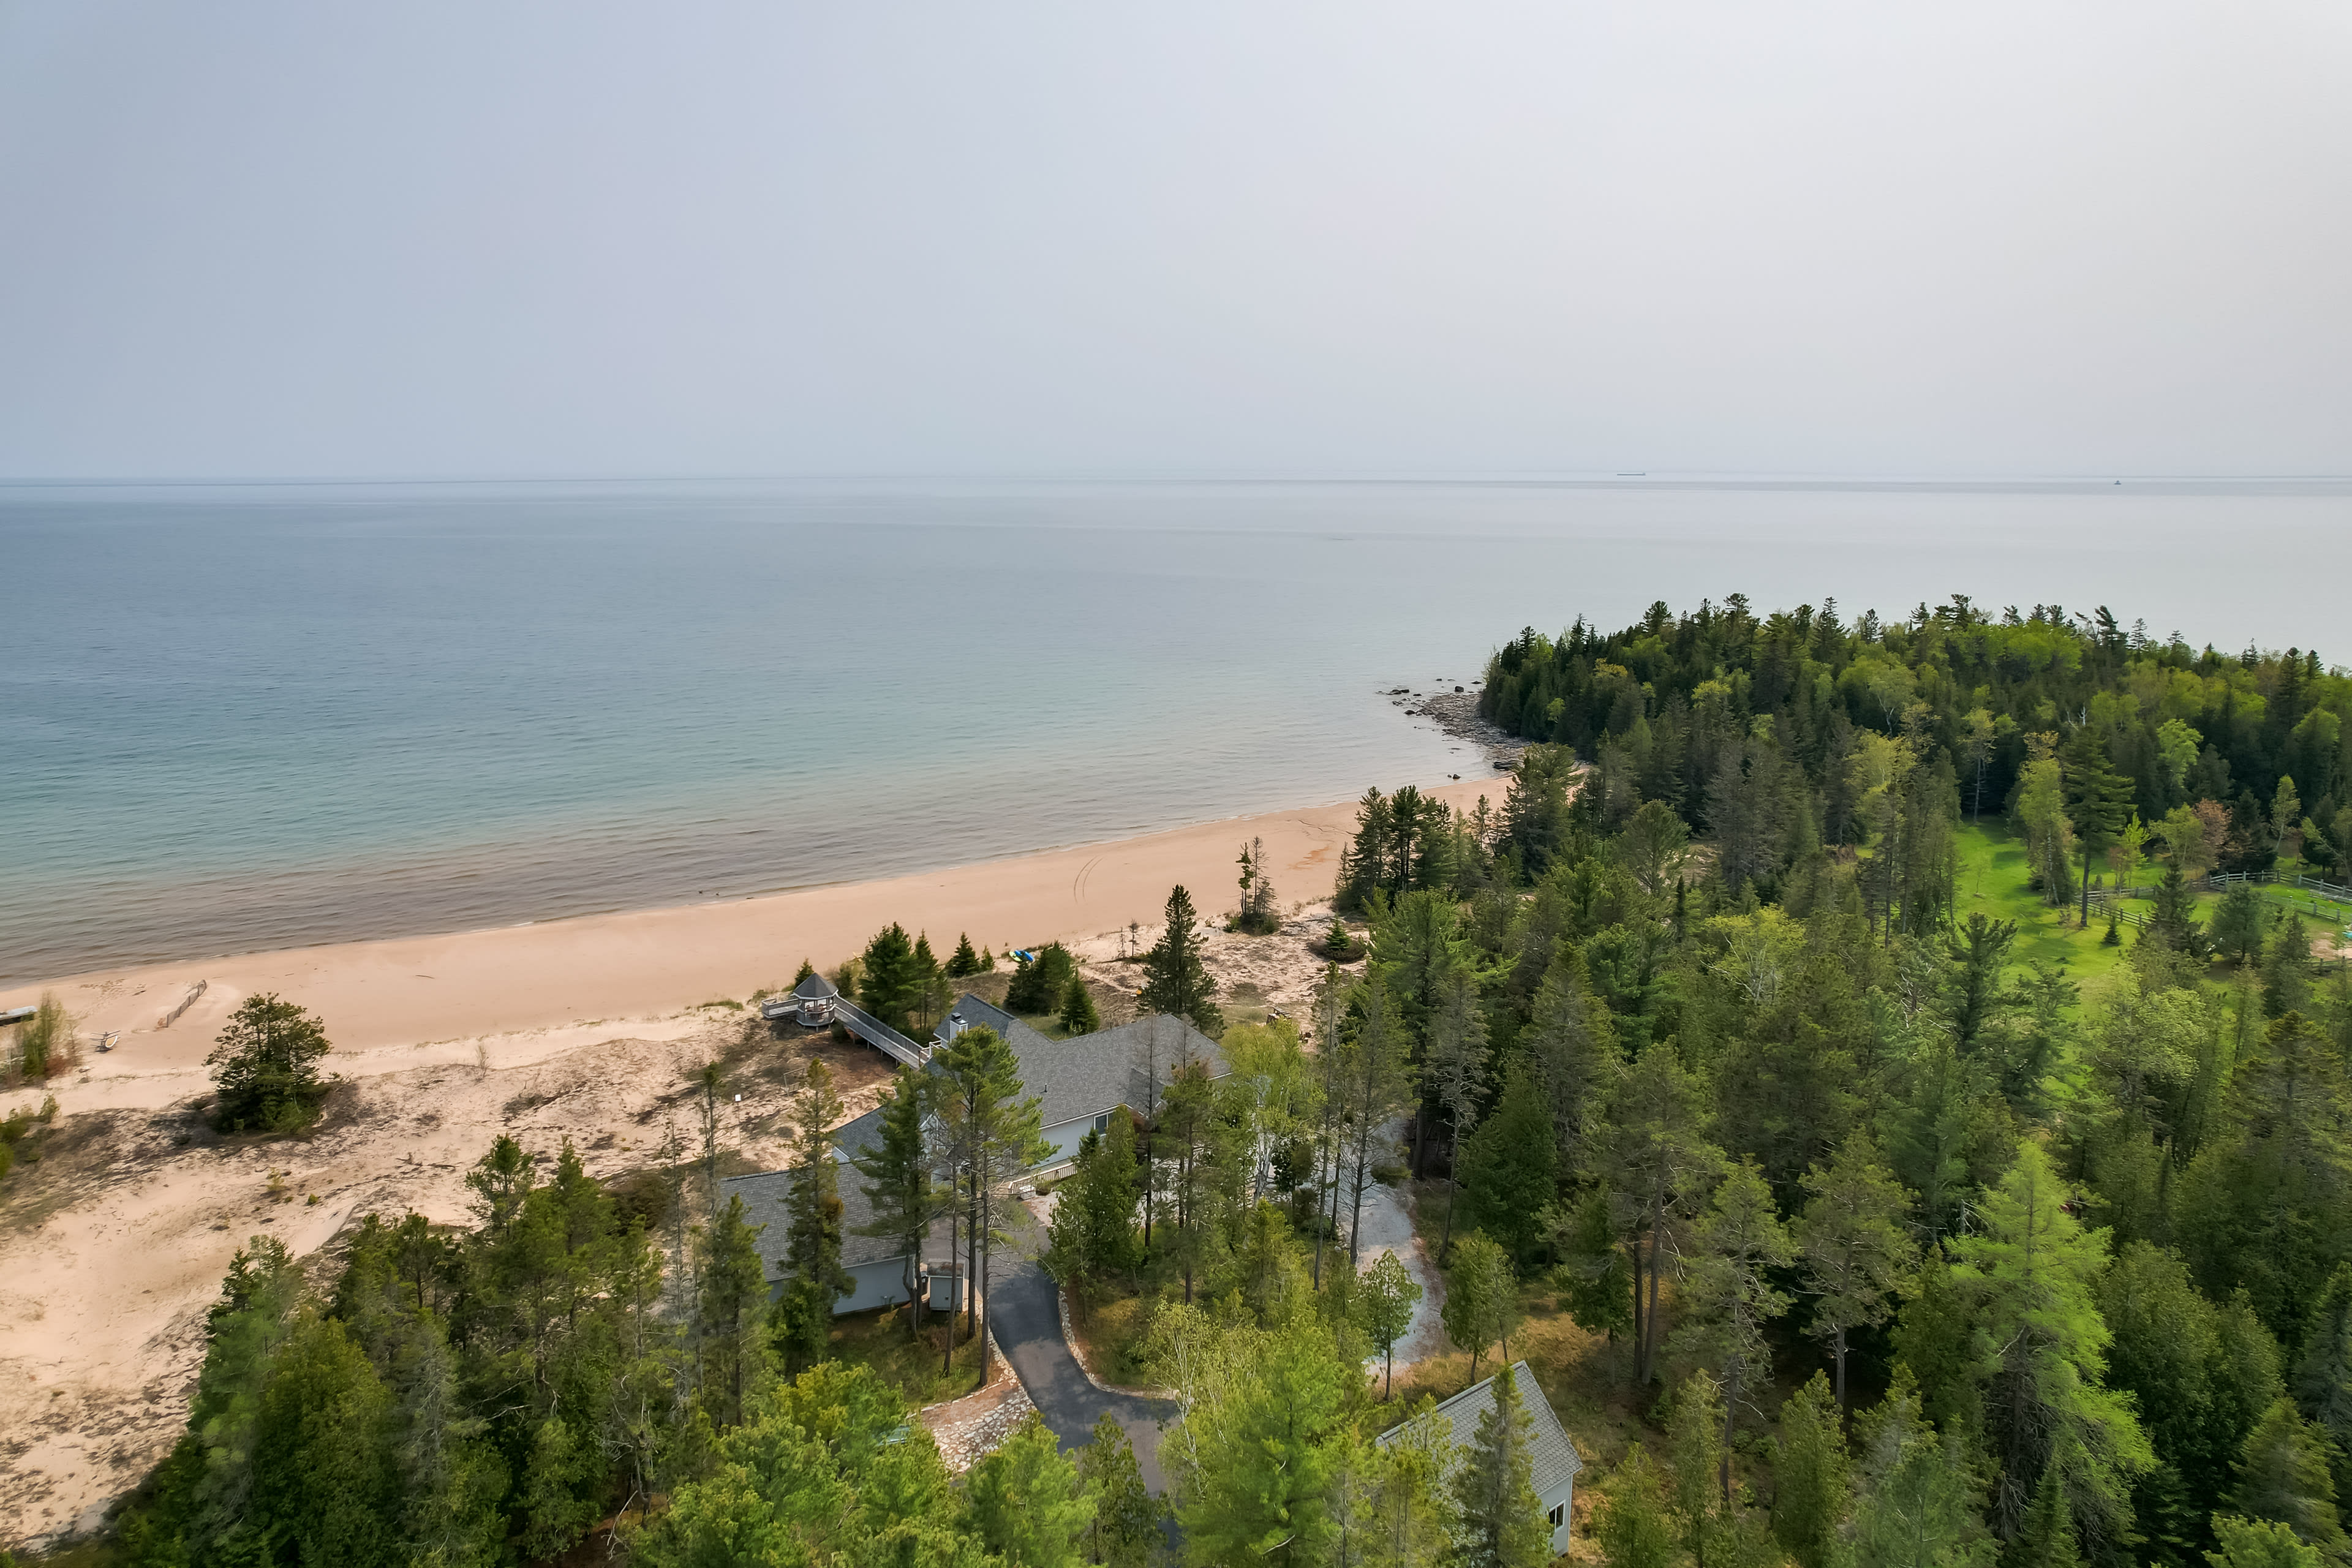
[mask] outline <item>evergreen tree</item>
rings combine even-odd
[[[926,975],[913,942],[896,921],[873,937],[856,964],[854,991],[859,1006],[891,1027],[905,1029],[910,1023],[909,1014],[919,1003]]]
[[[214,1122],[222,1131],[292,1131],[315,1118],[329,1086],[316,1064],[332,1050],[321,1020],[292,1003],[270,994],[250,996],[235,1010],[206,1058],[217,1091]]]
[[[1616,1032],[1608,1009],[1591,991],[1581,953],[1571,944],[1562,943],[1549,950],[1518,1042],[1543,1087],[1551,1116],[1559,1169],[1572,1170],[1591,1161],[1588,1140],[1594,1135],[1601,1108],[1614,1087],[1620,1064]]]
[[[961,979],[982,973],[982,965],[970,941],[968,933],[960,933],[959,941],[945,966],[945,973],[949,977]]]
[[[1782,1405],[1780,1435],[1774,1449],[1775,1491],[1771,1513],[1773,1532],[1801,1568],[1837,1568],[1841,1544],[1841,1531],[1853,1502],[1852,1470],[1842,1429],[1840,1403],[1823,1375],[1818,1373]]]
[[[2317,1550],[2325,1560],[2337,1563],[2352,1559],[2352,1543],[2340,1522],[2326,1442],[2305,1423],[2289,1400],[2281,1397],[2267,1409],[2248,1436],[2240,1459],[2238,1485],[2231,1500],[2232,1513],[2250,1519],[2273,1521],[2287,1525],[2304,1543]]]
[[[1675,1538],[1663,1499],[1659,1473],[1640,1443],[1633,1444],[1613,1475],[1606,1500],[1596,1510],[1593,1529],[1610,1568],[1671,1568]]]
[[[2307,1321],[2302,1352],[2294,1381],[2294,1394],[2300,1409],[2327,1440],[2338,1499],[2352,1494],[2352,1265],[2340,1265],[2330,1277]]]
[[[757,1328],[767,1306],[769,1293],[755,1241],[765,1226],[749,1224],[740,1194],[731,1195],[713,1226],[696,1227],[695,1269],[698,1283],[694,1325],[699,1403],[712,1427],[723,1433],[743,1420],[747,1398],[761,1383],[761,1348]],[[805,1336],[796,1342],[805,1350]]]
[[[2290,1342],[2336,1267],[2352,1252],[2352,1231],[2340,1217],[2352,1210],[2352,1155],[2345,1138],[2352,1114],[2342,1065],[2323,1037],[2297,1014],[2271,1021],[2258,1047],[2247,1051],[2230,1078],[2229,1131],[2200,1152],[2182,1176],[2175,1204],[2175,1222],[2184,1252],[2200,1282],[2216,1293],[2242,1287],[2266,1324]]]
[[[1724,1394],[1723,1468],[1720,1479],[1727,1509],[1730,1501],[1728,1458],[1740,1402],[1747,1392],[1769,1384],[1771,1370],[1766,1327],[1788,1309],[1790,1297],[1771,1285],[1772,1273],[1791,1262],[1795,1250],[1778,1215],[1769,1186],[1752,1160],[1742,1160],[1723,1181],[1696,1235],[1696,1258],[1687,1268],[1685,1291],[1689,1315],[1676,1335],[1715,1370]]]
[[[256,1413],[248,1512],[295,1561],[390,1566],[400,1562],[398,1472],[390,1446],[394,1414],[390,1395],[341,1321],[301,1313],[273,1363]]]
[[[2284,912],[2274,922],[2263,952],[2263,1013],[2271,1017],[2308,1011],[2313,990],[2309,937],[2299,916]]]
[[[1164,1377],[1176,1394],[1181,1415],[1161,1441],[1161,1461],[1171,1477],[1175,1515],[1184,1535],[1186,1561],[1206,1564],[1268,1560],[1316,1563],[1338,1531],[1331,1510],[1333,1478],[1349,1438],[1349,1390],[1361,1387],[1361,1372],[1343,1359],[1332,1334],[1309,1316],[1267,1330],[1245,1321],[1215,1325],[1196,1310],[1179,1305],[1163,1309],[1155,1324]]]
[[[2236,963],[2251,963],[2261,951],[2268,922],[2268,912],[2253,883],[2242,882],[2230,888],[2218,903],[2210,925],[2210,940],[2217,955]]]
[[[1363,1568],[1415,1568],[1442,1560],[1457,1540],[1459,1517],[1446,1479],[1457,1464],[1462,1451],[1444,1425],[1426,1418],[1436,1402],[1424,1394],[1391,1440],[1362,1454],[1359,1466],[1365,1492],[1359,1542]]]
[[[2087,927],[2092,856],[2104,852],[2124,829],[2133,794],[2131,783],[2113,771],[2104,742],[2094,726],[2078,728],[2066,747],[2063,762],[2064,792],[2068,814],[2082,854],[2082,891],[2081,923]]]
[[[1072,1172],[1060,1184],[1048,1227],[1047,1269],[1067,1292],[1076,1309],[1082,1313],[1091,1307],[1107,1276],[1133,1274],[1143,1259],[1135,1227],[1140,1182],[1133,1121],[1123,1111],[1114,1110],[1103,1132],[1089,1131],[1082,1137]]]
[[[1867,1132],[1857,1132],[1841,1145],[1827,1170],[1815,1166],[1803,1180],[1811,1199],[1795,1230],[1809,1289],[1815,1296],[1814,1331],[1831,1342],[1836,1400],[1842,1408],[1846,1403],[1847,1335],[1854,1328],[1875,1327],[1885,1321],[1892,1295],[1906,1277],[1917,1255],[1905,1229],[1908,1198],[1884,1164]]]
[[[2082,1568],[2083,1559],[2068,1500],[2063,1453],[2054,1453],[2044,1469],[2019,1532],[2004,1560],[2012,1568]]]
[[[1857,1427],[1859,1495],[1852,1532],[1853,1563],[1877,1568],[1990,1568],[1995,1552],[1979,1515],[1969,1460],[1956,1438],[1939,1436],[1923,1417],[1917,1388],[1900,1364],[1884,1404],[1862,1418]]]
[[[1493,1380],[1493,1403],[1480,1416],[1474,1437],[1453,1478],[1453,1490],[1459,1509],[1464,1549],[1458,1560],[1468,1568],[1538,1568],[1551,1560],[1548,1530],[1539,1499],[1533,1487],[1529,1450],[1534,1430],[1511,1366],[1506,1364]]]
[[[1092,1510],[1087,1524],[1087,1561],[1117,1568],[1146,1568],[1159,1542],[1162,1506],[1146,1488],[1130,1439],[1113,1415],[1107,1410],[1093,1426],[1089,1443],[1075,1451],[1075,1462]]]
[[[865,1180],[861,1187],[873,1218],[856,1233],[887,1239],[901,1249],[906,1263],[902,1283],[910,1303],[908,1317],[910,1334],[919,1335],[923,1303],[915,1270],[930,1226],[940,1212],[943,1196],[933,1188],[931,1156],[924,1135],[930,1080],[902,1066],[878,1104],[881,1114],[876,1142],[851,1161]]]
[[[1448,1255],[1458,1195],[1466,1130],[1475,1117],[1485,1093],[1489,1050],[1485,1020],[1481,1017],[1474,974],[1466,964],[1452,966],[1440,982],[1437,1005],[1431,1017],[1425,1056],[1425,1081],[1447,1120],[1450,1149],[1448,1200],[1439,1251],[1441,1264]]]
[[[1058,1020],[1067,1033],[1074,1036],[1094,1033],[1102,1026],[1099,1014],[1088,989],[1081,976],[1073,972],[1062,994]]]
[[[843,1216],[833,1131],[841,1121],[845,1107],[833,1088],[831,1072],[820,1058],[812,1057],[806,1066],[803,1091],[795,1097],[792,1111],[793,1133],[786,1208],[789,1229],[783,1268],[783,1293],[778,1304],[780,1342],[792,1371],[801,1371],[824,1356],[835,1300],[855,1289],[855,1282],[842,1265]]]
[[[2084,1230],[2067,1209],[2067,1194],[2037,1142],[2020,1142],[2014,1164],[1998,1187],[1986,1192],[1979,1210],[1984,1232],[1954,1244],[1963,1261],[1954,1274],[1979,1293],[1978,1372],[1985,1385],[1986,1441],[1999,1471],[1991,1506],[1995,1529],[2011,1538],[2020,1533],[2046,1472],[2063,1490],[2069,1528],[2082,1549],[2096,1556],[2129,1542],[2131,1522],[2126,1492],[2130,1478],[2152,1465],[2153,1456],[2126,1400],[2105,1388],[2105,1354],[2111,1336],[2091,1295],[2091,1283],[2105,1262],[2105,1234]]]
[[[1555,1153],[1550,1118],[1537,1086],[1523,1069],[1512,1069],[1495,1111],[1465,1142],[1460,1162],[1465,1224],[1496,1238],[1515,1259],[1531,1259],[1540,1238],[1539,1215],[1552,1202],[1556,1187]]]
[[[1648,1383],[1660,1341],[1659,1289],[1670,1256],[1675,1255],[1723,1167],[1723,1152],[1705,1138],[1706,1123],[1703,1086],[1669,1047],[1645,1050],[1617,1087],[1602,1151],[1602,1176],[1617,1224],[1626,1236],[1634,1271],[1633,1321],[1637,1380]]]
[[[949,1148],[961,1173],[967,1280],[985,1281],[992,1244],[1001,1237],[1000,1205],[1003,1191],[1018,1174],[1045,1158],[1052,1149],[1041,1136],[1040,1100],[1025,1094],[1011,1046],[992,1029],[982,1026],[964,1030],[932,1057],[933,1064],[943,1079],[939,1108]],[[985,1290],[979,1291],[970,1333],[983,1345],[982,1384],[985,1380]]]
[[[2254,1521],[2233,1516],[2221,1516],[2212,1521],[2221,1550],[2205,1554],[2210,1568],[2324,1568],[2326,1561],[2317,1550],[2301,1542],[2287,1526],[2273,1521]]]
[[[1059,1452],[1056,1438],[1034,1410],[998,1447],[974,1465],[969,1485],[973,1522],[982,1544],[1013,1568],[1076,1568],[1087,1560],[1083,1539],[1097,1510],[1074,1463]]]
[[[1470,1384],[1477,1382],[1477,1365],[1486,1347],[1500,1340],[1507,1346],[1508,1334],[1517,1324],[1518,1307],[1517,1285],[1508,1255],[1497,1243],[1479,1233],[1471,1233],[1457,1245],[1453,1267],[1446,1272],[1447,1291],[1440,1317],[1454,1344],[1471,1352]]]
[[[1147,954],[1143,965],[1145,981],[1139,996],[1139,1011],[1188,1019],[1205,1033],[1214,1036],[1223,1030],[1223,1017],[1212,1000],[1216,987],[1202,963],[1200,924],[1188,891],[1180,885],[1171,889],[1164,911],[1165,929],[1161,938]]]
[[[1056,941],[1034,951],[1030,959],[1016,958],[1015,973],[1006,994],[1007,1010],[1031,1016],[1053,1014],[1062,1005],[1068,985],[1076,973],[1075,959],[1062,943]]]

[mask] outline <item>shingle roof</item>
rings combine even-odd
[[[1549,1498],[1580,1471],[1583,1463],[1525,1360],[1512,1364],[1516,1390],[1531,1420],[1529,1456],[1534,1489],[1539,1496]],[[1488,1378],[1436,1406],[1423,1420],[1444,1423],[1453,1442],[1466,1447],[1475,1440],[1480,1419],[1494,1406],[1496,1378]],[[1420,1422],[1405,1423],[1377,1438],[1384,1447],[1420,1426]]]
[[[818,999],[830,998],[838,994],[835,986],[820,973],[812,973],[808,977],[799,982],[791,993],[794,997],[803,999]]]
[[[768,1279],[782,1275],[789,1240],[789,1172],[778,1171],[720,1180],[721,1198],[741,1196],[749,1223],[765,1226],[755,1244]],[[863,1176],[852,1167],[837,1166],[844,1229],[842,1261],[846,1268],[903,1256],[902,1249],[889,1238],[857,1235],[855,1228],[873,1223],[873,1211],[862,1190]]]
[[[1205,1060],[1212,1077],[1222,1077],[1229,1070],[1214,1042],[1185,1020],[1152,1014],[1116,1027],[1059,1040],[1050,1038],[998,1006],[966,993],[950,1010],[968,1026],[987,1026],[996,1031],[1013,1049],[1026,1093],[1040,1099],[1043,1126],[1050,1128],[1097,1115],[1121,1104],[1141,1110],[1149,1099],[1147,1071],[1155,1063],[1163,1087],[1177,1063],[1189,1058]]]

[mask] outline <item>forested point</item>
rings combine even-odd
[[[1895,626],[1804,608],[1759,619],[1738,599],[1615,633],[1523,634],[1494,656],[1482,700],[1489,719],[1534,742],[1497,804],[1459,813],[1409,789],[1366,795],[1340,872],[1341,928],[1308,1017],[1223,1030],[1225,1078],[1139,1064],[1145,1102],[1108,1120],[1057,1187],[1046,1259],[1096,1366],[1177,1399],[1159,1455],[1187,1563],[1538,1563],[1549,1553],[1508,1410],[1466,1444],[1371,1439],[1520,1358],[1581,1453],[1573,1554],[1622,1568],[2035,1568],[2068,1564],[2306,1568],[2352,1560],[2339,1500],[2352,1483],[2352,990],[2341,957],[2347,679],[2301,650],[2226,657],[2049,606],[1990,618],[1961,599]],[[473,1227],[372,1221],[322,1281],[260,1240],[240,1257],[215,1312],[187,1436],[120,1517],[112,1551],[135,1563],[547,1562],[580,1545],[656,1563],[1143,1563],[1168,1548],[1118,1433],[1063,1457],[1040,1426],[952,1477],[898,1390],[772,1312],[739,1215],[608,1193],[562,1150],[547,1169],[502,1140],[476,1173]],[[1420,1280],[1361,1233],[1384,1188],[1409,1194],[1422,1254],[1444,1270],[1443,1346],[1412,1349]],[[870,1005],[920,1024],[933,964],[894,927],[867,955]],[[1198,959],[1164,942],[1148,969],[1161,1010],[1215,1017]],[[929,1189],[913,1167],[896,1173],[907,1224]],[[922,1106],[898,1104],[907,1152],[924,1149]]]

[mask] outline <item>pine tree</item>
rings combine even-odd
[[[2054,1453],[2045,1468],[2020,1531],[2005,1559],[2011,1568],[2082,1568],[2083,1559],[2076,1536],[2064,1477],[2063,1452]]]
[[[1089,1443],[1075,1451],[1075,1461],[1092,1510],[1087,1527],[1087,1561],[1115,1568],[1146,1568],[1159,1542],[1162,1505],[1146,1488],[1130,1439],[1115,1417],[1107,1410],[1093,1426]]]
[[[1145,982],[1139,995],[1139,1010],[1187,1019],[1212,1037],[1222,1031],[1223,1017],[1212,1000],[1217,986],[1207,973],[1201,956],[1201,935],[1192,902],[1184,887],[1172,888],[1164,910],[1164,934],[1144,959]]]
[[[801,1371],[824,1356],[835,1301],[856,1288],[842,1263],[843,1221],[833,1130],[842,1121],[845,1106],[833,1087],[831,1071],[820,1058],[812,1057],[806,1066],[803,1088],[793,1104],[793,1150],[788,1183],[787,1211],[789,1229],[783,1268],[784,1284],[780,1340],[793,1371]]]
[[[1534,1430],[1512,1366],[1505,1365],[1493,1380],[1491,1405],[1481,1414],[1475,1436],[1453,1479],[1453,1489],[1459,1510],[1464,1550],[1458,1561],[1467,1568],[1538,1568],[1552,1557],[1541,1502],[1533,1487],[1529,1449]],[[1538,1388],[1532,1397],[1544,1397]]]
[[[1083,1540],[1097,1508],[1080,1479],[1077,1466],[1059,1452],[1056,1438],[1034,1410],[997,1448],[975,1464],[968,1485],[973,1521],[983,1547],[1021,1568],[1077,1568],[1086,1559]]]
[[[1016,971],[1006,995],[1006,1010],[1031,1016],[1052,1014],[1062,1005],[1069,982],[1076,973],[1075,960],[1062,942],[1055,941],[1035,951],[1029,959],[1016,959]]]
[[[929,1079],[902,1067],[878,1105],[881,1114],[876,1142],[852,1162],[865,1179],[862,1189],[873,1218],[856,1233],[887,1239],[902,1250],[905,1262],[903,1283],[910,1303],[908,1320],[910,1334],[919,1336],[923,1301],[916,1272],[929,1227],[940,1212],[943,1196],[933,1188],[930,1155],[924,1134]]]
[[[1859,1497],[1852,1531],[1853,1563],[1876,1568],[1990,1568],[1995,1552],[1978,1513],[1970,1458],[1956,1438],[1940,1438],[1923,1417],[1919,1394],[1907,1367],[1898,1364],[1885,1401],[1857,1422]]]
[[[1771,1513],[1773,1531],[1801,1568],[1835,1568],[1842,1528],[1853,1502],[1852,1468],[1842,1430],[1840,1403],[1823,1375],[1818,1372],[1782,1407],[1774,1460],[1775,1492]]]
[[[1876,1327],[1885,1321],[1893,1294],[1917,1258],[1905,1227],[1908,1198],[1884,1163],[1867,1132],[1856,1132],[1837,1150],[1828,1169],[1813,1166],[1803,1181],[1811,1200],[1795,1228],[1809,1289],[1815,1295],[1814,1332],[1831,1341],[1836,1399],[1842,1408],[1846,1403],[1847,1336],[1853,1328]]]
[[[1436,1402],[1425,1394],[1412,1409],[1393,1437],[1360,1457],[1365,1491],[1362,1529],[1358,1535],[1362,1568],[1417,1568],[1442,1560],[1458,1537],[1458,1513],[1446,1479],[1457,1464],[1462,1451],[1444,1424],[1426,1419]]]
[[[2066,748],[2063,764],[2067,811],[2081,849],[2083,873],[2080,922],[2087,928],[2091,857],[2105,851],[2124,828],[2134,791],[2130,781],[2117,774],[2111,766],[2105,743],[2095,728],[2086,725],[2077,730]]]
[[[1100,1016],[1086,983],[1079,974],[1073,972],[1061,997],[1058,1022],[1069,1035],[1076,1036],[1094,1033],[1101,1027]]]
[[[757,1326],[768,1302],[768,1290],[756,1240],[765,1226],[749,1224],[740,1194],[731,1195],[713,1226],[696,1228],[696,1273],[699,1281],[694,1324],[700,1405],[712,1427],[722,1433],[743,1420],[747,1395],[760,1382],[761,1365]],[[824,1302],[829,1320],[830,1296]]]
[[[1769,1383],[1771,1369],[1766,1327],[1787,1310],[1790,1298],[1771,1284],[1771,1274],[1791,1261],[1795,1250],[1778,1215],[1769,1186],[1752,1160],[1742,1160],[1719,1186],[1696,1235],[1696,1260],[1687,1269],[1685,1295],[1689,1315],[1675,1335],[1715,1369],[1725,1394],[1724,1461],[1720,1479],[1727,1509],[1730,1500],[1728,1455],[1743,1394]]]
[[[1586,1146],[1601,1106],[1615,1085],[1621,1060],[1612,1014],[1591,991],[1581,954],[1573,945],[1562,942],[1551,951],[1529,1008],[1528,1021],[1518,1040],[1542,1085],[1550,1112],[1559,1170],[1576,1169],[1591,1162],[1592,1152]]]
[[[939,1107],[947,1144],[961,1172],[967,1280],[985,1281],[990,1252],[1001,1235],[998,1206],[1003,1189],[1020,1173],[1044,1159],[1052,1150],[1041,1136],[1040,1100],[1024,1093],[1017,1059],[1009,1044],[991,1029],[982,1026],[964,1030],[931,1058],[943,1081]],[[971,1332],[982,1345],[982,1384],[986,1376],[985,1291],[979,1292]]]
[[[223,1131],[292,1131],[313,1119],[329,1086],[315,1065],[332,1051],[322,1021],[298,1005],[270,993],[248,997],[231,1016],[206,1060],[216,1089],[215,1122]]]
[[[1633,1327],[1637,1381],[1651,1380],[1660,1340],[1659,1291],[1668,1258],[1679,1252],[1685,1232],[1723,1168],[1722,1152],[1706,1140],[1706,1112],[1701,1083],[1681,1065],[1674,1048],[1646,1049],[1620,1082],[1611,1110],[1602,1152],[1602,1177],[1617,1223],[1627,1237],[1634,1271]]]
[[[1489,1051],[1485,1021],[1480,1013],[1473,973],[1467,965],[1455,965],[1440,981],[1438,1005],[1431,1019],[1426,1049],[1425,1079],[1447,1118],[1452,1157],[1449,1165],[1449,1194],[1439,1251],[1441,1264],[1448,1255],[1458,1197],[1465,1133],[1484,1096]]]
[[[1463,1146],[1459,1165],[1465,1194],[1465,1224],[1494,1237],[1517,1259],[1531,1259],[1539,1238],[1539,1215],[1552,1202],[1557,1185],[1550,1118],[1537,1087],[1524,1069],[1512,1069],[1495,1111]]]
[[[1081,1313],[1091,1306],[1106,1276],[1131,1274],[1142,1262],[1135,1223],[1140,1184],[1133,1121],[1124,1110],[1114,1110],[1104,1131],[1084,1134],[1071,1174],[1061,1182],[1049,1224],[1046,1267]]]

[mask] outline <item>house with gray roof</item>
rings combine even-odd
[[[1158,1096],[1179,1069],[1197,1061],[1215,1079],[1230,1070],[1214,1041],[1185,1019],[1150,1014],[1112,1028],[1057,1040],[1049,1037],[1003,1009],[967,993],[951,1007],[938,1034],[942,1045],[971,1026],[991,1027],[1013,1047],[1025,1091],[1040,1099],[1043,1136],[1055,1149],[1039,1168],[1055,1166],[1075,1158],[1083,1135],[1106,1129],[1111,1111],[1123,1106],[1146,1115],[1156,1111]]]
[[[856,1234],[857,1228],[873,1223],[873,1212],[856,1171],[843,1171],[838,1191],[843,1206],[843,1266],[855,1283],[852,1292],[837,1300],[834,1309],[835,1315],[885,1307],[907,1300],[916,1280],[916,1273],[900,1247],[890,1239]],[[748,1224],[763,1226],[754,1242],[773,1295],[781,1294],[789,1237],[789,1171],[777,1171],[721,1180],[720,1203],[734,1195],[742,1198]]]
[[[1511,1366],[1516,1389],[1531,1422],[1529,1454],[1532,1481],[1549,1530],[1549,1550],[1555,1557],[1568,1550],[1574,1481],[1583,1463],[1527,1363],[1523,1359]],[[1481,1418],[1494,1408],[1496,1378],[1489,1378],[1452,1397],[1416,1421],[1403,1423],[1376,1439],[1383,1447],[1412,1437],[1439,1436],[1465,1448],[1474,1442]]]
[[[937,1034],[940,1046],[975,1026],[992,1028],[1013,1047],[1024,1093],[1039,1098],[1044,1138],[1053,1150],[1035,1169],[1047,1170],[1073,1160],[1086,1132],[1106,1129],[1110,1114],[1123,1106],[1149,1115],[1171,1076],[1197,1061],[1214,1078],[1230,1070],[1214,1042],[1187,1020],[1153,1015],[1092,1034],[1055,1040],[1004,1010],[967,992],[950,1010]],[[857,1286],[835,1303],[836,1315],[906,1301],[920,1272],[893,1241],[854,1234],[857,1226],[873,1223],[858,1172],[845,1168],[839,1181],[845,1226],[844,1266]],[[787,1214],[788,1172],[774,1172],[723,1180],[721,1196],[741,1195],[751,1223],[768,1225],[757,1244],[773,1289],[780,1292],[789,1234]],[[879,1105],[834,1130],[834,1158],[846,1165],[878,1144],[883,1113]]]

